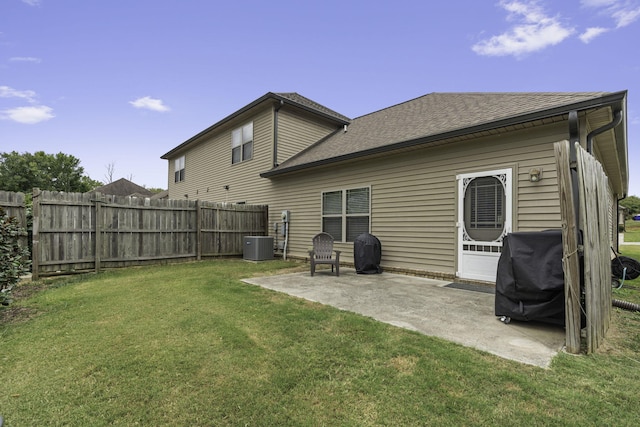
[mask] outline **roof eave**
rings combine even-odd
[[[264,95],[205,129],[168,152],[161,156],[161,159],[169,159],[198,140],[205,135],[213,131],[217,128],[231,121],[239,116],[269,100],[273,100],[281,103],[288,104],[312,113],[319,116],[323,117],[328,120],[333,121],[341,125],[349,124],[350,122],[320,111],[311,108],[293,101],[284,97],[278,95],[272,92],[269,92]]]
[[[627,91],[621,91],[602,96],[598,98],[565,105],[522,115],[485,123],[416,139],[404,141],[370,149],[288,167],[273,169],[259,174],[264,178],[269,178],[306,169],[354,159],[427,144],[446,139],[458,137],[474,133],[493,130],[506,127],[566,114],[572,111],[580,111],[625,102]]]

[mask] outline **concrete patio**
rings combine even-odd
[[[553,357],[565,346],[565,328],[536,322],[519,322],[503,323],[494,314],[494,296],[492,288],[477,286],[458,286],[449,282],[389,273],[369,275],[359,275],[352,269],[342,268],[340,278],[333,275],[329,269],[319,270],[313,278],[308,271],[282,275],[246,279],[245,282],[344,310],[361,314],[383,322],[478,349],[508,359],[545,368],[549,366]]]

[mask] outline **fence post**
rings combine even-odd
[[[35,187],[32,191],[32,214],[33,218],[32,227],[32,280],[39,280],[40,258],[40,244],[39,239],[40,217],[41,213],[40,202],[41,190]]]
[[[581,331],[580,276],[577,222],[574,202],[573,183],[571,176],[570,159],[570,145],[568,141],[555,143],[556,163],[558,174],[558,183],[560,199],[563,245],[563,265],[565,285],[565,340],[567,353],[577,354],[580,352]]]
[[[96,274],[100,272],[101,264],[102,233],[102,215],[101,210],[102,200],[102,196],[100,192],[95,192],[95,200],[93,200],[95,203],[95,239],[94,237],[95,245],[94,258],[95,270]]]
[[[197,261],[200,261],[202,256],[202,207],[199,199],[195,199],[196,219],[196,243],[195,241],[196,249],[196,255]]]
[[[268,236],[270,235],[269,215],[269,206],[267,205],[263,205],[263,219],[265,228],[264,230],[265,234],[263,235]]]

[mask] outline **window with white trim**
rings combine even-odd
[[[182,156],[174,160],[174,167],[175,183],[184,181],[185,177],[185,156]]]
[[[332,235],[335,241],[342,242],[353,242],[360,234],[369,232],[370,228],[370,187],[322,192],[322,231]]]
[[[232,131],[232,164],[239,163],[243,161],[249,160],[252,158],[253,150],[253,121]]]

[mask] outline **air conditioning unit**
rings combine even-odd
[[[273,237],[267,236],[245,236],[243,239],[243,259],[253,261],[274,260],[274,241]]]

